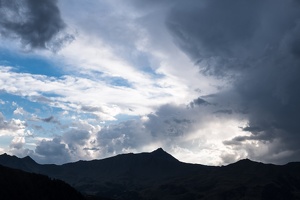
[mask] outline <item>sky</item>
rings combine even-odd
[[[100,159],[124,153],[150,152],[160,147],[181,161],[209,165],[225,165],[244,158],[267,163],[282,164],[300,160],[300,11],[300,2],[296,0],[188,0],[184,1],[178,0],[79,0],[0,0],[0,153],[6,153],[20,157],[30,156],[39,163],[51,163],[60,164],[82,160]]]

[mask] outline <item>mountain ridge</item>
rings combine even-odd
[[[300,161],[294,161],[283,164],[263,163],[265,162],[255,161],[248,158],[241,159],[229,164],[225,165],[207,165],[196,163],[191,163],[183,162],[177,159],[167,152],[161,148],[157,148],[159,149],[154,150],[151,152],[131,153],[133,152],[120,154],[104,158],[99,159],[85,160],[80,160],[61,164],[57,164],[49,163],[43,164],[39,163],[33,159],[33,158],[28,155],[24,157],[18,157],[14,155],[10,155],[6,153],[0,154],[0,162],[5,158],[15,159],[13,160],[21,159],[25,161],[30,162],[33,164],[44,165],[50,165],[61,166],[79,162],[83,162],[100,161],[113,158],[116,157],[124,156],[147,155],[154,155],[165,158],[170,157],[167,159],[183,163],[197,165],[213,167],[216,167],[229,166],[233,164],[244,163],[248,162],[249,163],[257,163],[261,164],[270,165],[282,166],[289,165],[294,163],[296,164],[300,163]]]
[[[248,158],[242,159],[226,165],[219,165],[221,166],[215,165],[205,165],[197,163],[191,163],[183,162],[177,159],[167,152],[162,149],[163,148],[159,148],[151,152],[131,153],[133,152],[129,153],[120,154],[104,158],[99,159],[85,160],[80,160],[61,164],[57,164],[49,163],[43,164],[39,163],[33,159],[33,158],[28,155],[24,157],[18,157],[14,155],[10,155],[6,153],[0,154],[0,161],[6,158],[10,159],[10,163],[14,160],[17,161],[15,160],[21,159],[27,162],[31,162],[32,164],[45,165],[50,165],[61,166],[75,163],[80,162],[103,161],[101,160],[111,159],[116,157],[129,156],[150,155],[154,155],[158,157],[160,157],[164,159],[168,158],[170,160],[176,161],[182,163],[205,166],[214,167],[228,166],[234,164],[240,163],[241,162],[258,163],[265,164],[269,164],[278,166],[282,166],[294,163],[299,163],[300,161],[299,162],[295,161],[280,165],[270,163],[266,163],[255,161],[252,160]]]
[[[38,164],[31,157],[17,158],[16,156],[0,155],[0,164],[30,172],[43,174],[56,179],[60,179],[68,183],[79,191],[85,194],[114,199],[134,200],[159,199],[237,199],[245,198],[252,199],[277,199],[270,191],[275,190],[280,192],[280,199],[287,197],[290,199],[300,199],[300,163],[296,162],[280,165],[266,164],[245,159],[236,162],[225,166],[208,166],[181,162],[160,148],[150,152],[136,154],[132,153],[123,154],[103,159],[87,161],[78,161],[61,165],[45,164]]]

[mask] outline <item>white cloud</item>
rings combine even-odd
[[[6,120],[4,116],[0,111],[0,136],[8,135],[11,136],[25,135],[26,133],[26,122],[21,120],[12,118],[13,119],[7,120]]]
[[[11,142],[10,147],[10,148],[17,149],[21,149],[25,143],[25,138],[23,137],[16,136],[16,138],[15,136]]]
[[[14,110],[13,114],[16,115],[24,115],[28,113],[21,107],[18,107]]]

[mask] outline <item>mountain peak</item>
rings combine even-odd
[[[152,152],[153,153],[166,153],[161,147],[157,149]]]
[[[6,153],[4,153],[0,155],[0,156],[5,157],[14,157]]]
[[[22,158],[22,160],[28,162],[33,163],[37,163],[29,156],[25,156],[27,157]]]
[[[0,159],[6,159],[4,160],[9,159],[17,159],[17,157],[13,155],[10,155],[6,153],[0,155]]]
[[[246,159],[242,159],[234,163],[228,165],[228,166],[233,167],[245,168],[246,166],[246,168],[250,167],[250,168],[257,165],[261,164],[263,163],[256,162],[251,160],[247,158]]]
[[[253,161],[247,158],[243,159],[242,159],[236,162],[237,163],[251,164],[258,163],[255,161]]]
[[[151,152],[151,156],[152,155],[158,158],[171,161],[178,161],[178,160],[168,153],[161,148],[159,148]]]
[[[244,158],[246,159],[242,159],[236,162],[255,162],[251,160],[248,158]]]
[[[161,155],[159,156],[165,155],[172,156],[169,154],[161,148],[159,148],[151,152],[152,155]]]

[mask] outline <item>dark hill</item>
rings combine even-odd
[[[13,169],[0,165],[0,196],[1,200],[23,199],[24,200],[60,200],[64,199],[83,200],[84,198],[80,193],[70,186],[61,180],[51,179],[46,176],[20,171],[22,170]]]
[[[86,161],[82,161],[66,164],[61,166],[61,171],[53,176],[66,181],[79,190],[91,194],[96,194],[100,196],[111,197],[112,195],[117,196],[126,196],[127,199],[140,199],[139,192],[142,188],[147,188],[165,181],[180,177],[184,177],[192,173],[198,173],[201,168],[201,172],[205,172],[207,167],[205,166],[182,163],[161,149],[159,149],[150,153],[131,154],[124,154],[102,160]],[[66,176],[67,173],[71,176]]]
[[[15,156],[11,156],[7,154],[2,154],[0,157],[0,164],[4,163],[3,164],[3,165],[8,166],[12,168],[20,169],[29,172],[33,172],[35,167],[33,167],[38,165],[33,159],[28,156],[23,158],[19,158]]]
[[[265,200],[272,199],[300,199],[300,163],[290,163],[286,165],[280,166],[255,162],[247,159],[236,162],[227,166],[219,167],[206,166],[195,164],[182,163],[173,157],[162,149],[158,149],[150,153],[128,154],[124,154],[100,160],[86,161],[81,161],[60,165],[41,165],[36,163],[28,157],[21,159],[13,156],[3,155],[0,156],[0,164],[42,174],[63,180],[70,184],[83,193],[95,196],[116,199],[144,200],[148,199],[157,200],[163,199],[166,200],[170,199],[175,200],[182,199],[186,200],[203,199],[261,199]]]
[[[146,196],[150,199],[163,199],[167,200],[172,199],[208,199],[229,200],[250,199],[273,200],[296,199],[300,199],[300,163],[296,163],[280,166],[255,162],[248,160],[242,160],[235,163],[221,167],[217,167],[209,173],[205,175],[200,174],[193,176],[181,178],[163,183],[144,191]]]

